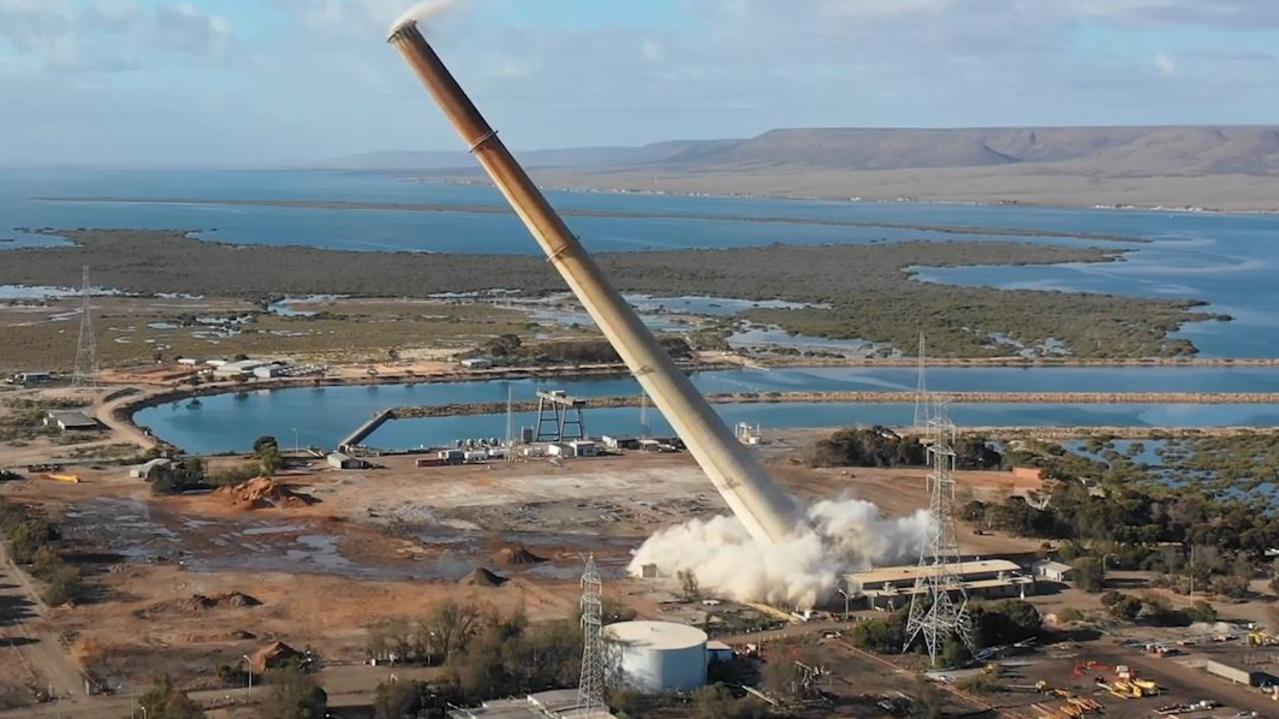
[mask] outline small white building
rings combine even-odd
[[[263,379],[270,379],[287,375],[288,366],[280,363],[272,363],[259,366],[253,368],[252,373],[256,378]]]
[[[590,440],[574,440],[567,443],[570,450],[569,456],[576,457],[593,457],[598,456],[598,448],[595,442]]]
[[[179,365],[190,366],[196,366],[200,364],[200,362],[197,358],[189,357],[181,357],[176,360]]]
[[[492,360],[485,358],[467,358],[460,361],[460,363],[463,368],[470,369],[490,369],[493,365]]]
[[[709,640],[706,645],[707,659],[708,663],[713,661],[724,662],[731,662],[735,655],[734,650],[727,644],[718,640]]]
[[[142,464],[132,466],[129,470],[130,477],[137,479],[149,480],[153,478],[154,473],[168,469],[173,462],[169,459],[161,457],[162,458],[156,458]]]
[[[331,468],[338,469],[361,469],[365,466],[365,462],[358,458],[352,457],[344,453],[336,452],[326,455],[326,462]]]
[[[98,422],[81,411],[75,410],[53,410],[48,413],[44,420],[45,426],[55,426],[62,431],[92,431],[100,428]]]
[[[263,366],[267,363],[257,360],[247,359],[235,361],[226,362],[214,368],[213,375],[215,379],[233,379],[250,375],[259,367]]]
[[[11,382],[18,384],[39,384],[52,382],[54,378],[52,374],[48,372],[22,372],[13,376]]]
[[[658,440],[652,439],[640,439],[638,442],[638,447],[641,451],[656,452],[662,451],[662,444]]]
[[[1058,561],[1045,559],[1037,561],[1032,565],[1033,575],[1038,578],[1053,582],[1065,583],[1072,580],[1074,569],[1069,565]]]

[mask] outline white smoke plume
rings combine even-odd
[[[392,35],[405,24],[412,22],[422,22],[440,15],[458,4],[458,0],[423,0],[412,7],[400,16],[390,27],[387,35]]]
[[[807,510],[807,528],[785,544],[758,544],[736,518],[720,515],[707,520],[696,519],[656,532],[636,552],[627,570],[637,576],[644,564],[657,564],[660,573],[673,577],[678,571],[692,570],[702,588],[737,601],[762,601],[775,604],[811,607],[833,596],[841,573],[883,563],[898,563],[916,558],[930,519],[925,509],[906,517],[884,518],[876,505],[862,500],[842,498],[817,502]]]

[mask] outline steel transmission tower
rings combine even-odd
[[[581,622],[583,633],[583,652],[577,702],[573,715],[584,719],[607,712],[604,696],[605,661],[602,632],[601,580],[597,570],[593,554],[588,554],[585,567],[581,580]]]
[[[912,596],[903,651],[907,651],[921,635],[934,666],[947,638],[953,634],[965,644],[972,654],[977,654],[967,604],[967,595],[960,578],[954,571],[960,560],[954,521],[955,486],[954,482],[956,430],[948,415],[945,401],[932,403],[932,416],[928,418],[927,454],[931,470],[927,478],[930,500],[930,520],[920,552],[919,569]]]
[[[928,398],[926,386],[926,366],[925,335],[921,331],[919,339],[919,347],[917,357],[918,366],[917,379],[917,387],[915,400],[914,427],[920,430],[926,426],[928,419]]]
[[[81,297],[82,301],[81,320],[73,378],[73,387],[94,387],[97,368],[96,335],[93,325],[90,302],[90,287],[89,268],[86,264],[82,269]]]

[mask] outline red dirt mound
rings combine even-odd
[[[243,593],[235,591],[211,596],[195,594],[189,598],[168,600],[156,603],[135,612],[138,617],[144,618],[161,615],[182,614],[198,614],[216,609],[250,607],[258,606],[262,603],[255,598]]]
[[[549,561],[544,557],[539,556],[529,551],[522,545],[511,545],[503,548],[494,554],[492,558],[496,563],[507,566],[528,565]]]
[[[499,575],[483,567],[478,567],[457,582],[460,584],[469,586],[490,587],[498,587],[507,582],[508,578]]]
[[[261,648],[253,654],[250,663],[254,671],[260,673],[272,668],[284,666],[292,660],[303,657],[302,653],[279,641],[275,641]]]
[[[293,508],[309,506],[318,502],[316,498],[296,491],[267,477],[257,477],[241,484],[217,489],[212,494],[239,509],[248,510],[267,508]]]

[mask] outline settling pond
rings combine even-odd
[[[638,395],[639,387],[631,377],[529,379],[255,390],[204,397],[195,406],[188,399],[139,410],[134,421],[192,453],[246,451],[261,434],[272,434],[287,446],[296,439],[301,445],[331,447],[378,410],[395,406],[505,402],[509,388],[515,401],[532,400],[539,389],[561,389],[582,397]],[[870,424],[905,425],[912,422],[916,372],[909,368],[800,368],[770,370],[719,370],[694,373],[693,383],[705,393],[874,390],[903,392],[902,402],[881,404],[817,403],[716,405],[716,410],[730,423],[745,421],[770,429]],[[928,370],[928,388],[940,391],[1061,392],[1199,392],[1244,393],[1279,392],[1279,368],[1132,367],[1036,368],[936,368]],[[1180,427],[1279,426],[1279,407],[1259,404],[956,404],[951,407],[952,416],[960,426],[1175,426]],[[505,436],[504,414],[413,419],[390,422],[369,439],[368,444],[391,450],[448,444],[457,438]],[[589,409],[588,428],[592,434],[640,434],[643,428],[640,408]],[[670,433],[660,413],[650,409],[646,416],[650,433]],[[516,426],[532,424],[533,416],[519,415]]]

